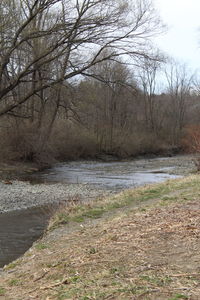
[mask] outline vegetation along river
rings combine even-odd
[[[21,177],[7,185],[2,181],[0,185],[0,267],[2,267],[21,255],[42,235],[47,225],[52,205],[62,202],[66,202],[72,199],[77,198],[82,200],[93,199],[101,195],[115,193],[121,190],[163,181],[186,175],[194,171],[195,167],[192,156],[187,155],[186,156],[162,157],[151,159],[144,158],[126,161],[112,162],[86,161],[62,163],[57,164],[50,169],[32,174],[25,177]]]

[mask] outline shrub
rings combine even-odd
[[[196,153],[197,155],[194,161],[198,171],[200,171],[200,125],[191,125],[185,128],[185,136],[182,140],[182,145],[184,148],[186,152],[192,153]]]

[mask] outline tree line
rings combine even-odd
[[[35,161],[43,164],[55,159],[72,159],[82,157],[95,157],[99,154],[104,153],[125,157],[148,153],[161,153],[180,148],[184,141],[187,129],[199,123],[198,84],[185,67],[173,62],[165,68],[167,59],[156,49],[151,38],[165,30],[150,0],[67,0],[1,0],[0,7],[0,137],[1,143],[0,158]],[[163,69],[165,83],[159,92],[158,85],[159,77]]]

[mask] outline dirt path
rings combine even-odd
[[[116,209],[114,214],[102,218],[94,225],[94,221],[76,224],[76,230],[69,231],[64,226],[58,235],[53,233],[37,243],[26,253],[24,257],[9,265],[3,273],[0,280],[0,289],[1,299],[26,300],[36,299],[45,300],[79,299],[83,300],[90,299],[138,299],[167,300],[188,299],[195,300],[200,299],[200,203],[200,177],[197,176],[187,180],[177,181],[176,188],[174,184],[163,192],[164,184],[147,188],[141,192],[143,196],[160,192],[160,196],[155,198],[158,207],[152,208],[145,201],[137,210],[133,207]]]

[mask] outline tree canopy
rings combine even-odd
[[[106,60],[115,60],[120,56],[130,56],[132,61],[141,57],[154,55],[151,50],[150,38],[161,30],[160,21],[155,12],[150,0],[135,0],[130,3],[128,0],[31,0],[2,0],[0,4],[0,12],[1,16],[0,23],[0,115],[10,114],[27,102],[40,100],[45,97],[44,91],[61,84],[67,85],[70,81],[78,75],[87,76],[92,67]]]

